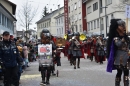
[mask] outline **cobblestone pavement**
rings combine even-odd
[[[59,77],[53,76],[51,76],[50,81],[50,85],[48,86],[114,86],[114,81],[116,73],[116,71],[113,71],[113,73],[107,73],[106,70],[106,64],[108,63],[104,62],[104,64],[100,65],[100,64],[93,61],[92,63],[90,60],[86,59],[81,59],[81,66],[80,64],[81,68],[79,69],[73,69],[73,66],[70,66],[69,62],[66,57],[62,57],[61,59],[61,63],[62,63],[61,67],[56,67],[56,70],[59,70]],[[21,78],[21,82],[20,86],[40,86],[41,78],[40,72],[38,70],[38,62],[35,62],[31,63],[29,68],[22,74]],[[123,80],[121,83],[121,86],[123,86]]]

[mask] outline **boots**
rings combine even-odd
[[[76,69],[76,61],[74,61],[74,69]]]
[[[49,72],[47,73],[46,84],[50,84],[49,81],[50,77],[50,73]]]
[[[78,61],[77,64],[77,68],[81,68],[80,67],[79,64],[80,66],[80,61]]]
[[[123,80],[124,78],[124,86],[129,86],[129,77],[128,76],[124,76]]]
[[[115,79],[115,86],[120,86],[120,84],[121,78],[117,77]]]
[[[41,84],[46,84],[45,79],[45,71],[42,71],[41,73],[42,77],[42,81]]]

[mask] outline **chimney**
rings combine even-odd
[[[60,5],[58,5],[58,9],[60,9]]]
[[[52,9],[50,9],[50,13],[52,13]]]

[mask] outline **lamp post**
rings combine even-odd
[[[107,16],[106,9],[109,7],[104,6],[106,7],[102,7],[99,9],[105,8],[105,14],[106,26],[106,38],[107,36]]]

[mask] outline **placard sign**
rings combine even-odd
[[[126,7],[125,14],[126,18],[130,18],[130,6],[128,5],[126,5]]]
[[[42,65],[47,66],[48,65],[52,65],[52,44],[48,44],[44,45],[45,44],[41,44],[39,45],[38,46],[38,50],[39,60],[39,64]]]

